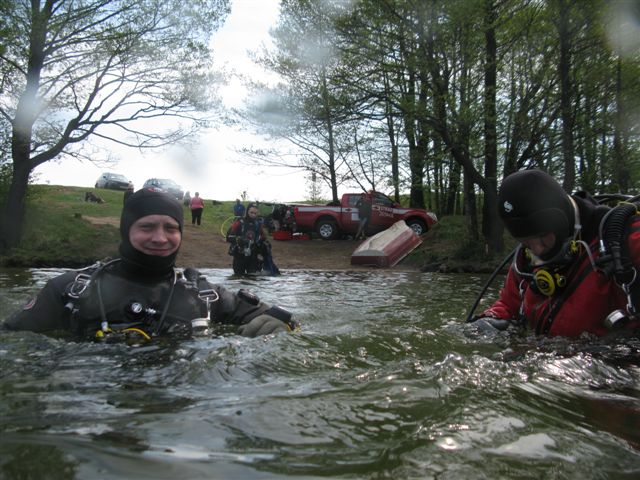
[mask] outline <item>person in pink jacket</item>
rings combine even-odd
[[[204,209],[204,203],[203,199],[199,196],[199,192],[195,192],[195,196],[191,199],[190,203],[190,207],[192,215],[192,225],[201,225],[201,221],[202,213]]]

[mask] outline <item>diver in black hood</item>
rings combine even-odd
[[[80,337],[106,341],[132,337],[145,340],[168,335],[184,337],[206,333],[213,324],[226,324],[237,325],[239,334],[250,337],[296,329],[296,324],[290,313],[279,307],[266,305],[254,295],[244,290],[234,294],[220,286],[211,284],[194,269],[176,270],[175,263],[182,239],[183,208],[175,199],[164,193],[147,190],[140,190],[128,198],[123,209],[120,222],[120,258],[103,263],[99,262],[82,270],[67,272],[49,281],[42,290],[19,311],[13,314],[1,325],[8,330],[28,330],[38,332],[69,331]]]
[[[468,318],[480,329],[486,331],[506,329],[510,324],[527,326],[537,334],[555,336],[578,337],[585,333],[603,336],[614,330],[637,330],[640,326],[640,318],[638,314],[640,253],[640,216],[635,203],[611,207],[600,204],[584,190],[569,196],[554,177],[543,171],[534,169],[517,171],[504,179],[498,192],[498,213],[506,228],[518,243],[499,298],[479,316]]]

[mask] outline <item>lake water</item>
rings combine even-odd
[[[640,478],[640,342],[631,339],[618,344],[580,340],[548,339],[505,333],[486,337],[463,323],[468,310],[486,280],[484,276],[386,271],[331,272],[286,271],[278,278],[236,279],[229,270],[205,269],[201,273],[233,290],[247,287],[266,301],[290,309],[302,323],[301,333],[253,339],[232,335],[139,347],[71,342],[26,332],[4,333],[0,338],[0,479],[201,479],[326,478],[367,479]],[[0,270],[0,307],[2,320],[62,269]],[[487,295],[496,298],[498,281]]]

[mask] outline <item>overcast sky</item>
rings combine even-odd
[[[246,191],[250,200],[290,202],[304,200],[307,195],[306,181],[302,173],[289,170],[251,167],[241,164],[235,148],[252,144],[259,140],[249,133],[222,127],[203,136],[201,144],[188,153],[180,149],[168,150],[162,153],[147,154],[143,155],[136,149],[125,149],[113,145],[113,152],[119,162],[107,168],[97,166],[92,163],[69,159],[59,162],[48,162],[36,169],[37,183],[44,183],[92,187],[102,171],[121,173],[134,183],[136,189],[141,187],[147,177],[172,178],[192,194],[197,190],[205,199],[230,200],[237,198]],[[223,68],[245,74],[250,73],[260,75],[259,71],[247,56],[247,51],[255,51],[264,43],[269,43],[269,29],[277,22],[279,0],[232,0],[232,11],[225,24],[215,35],[212,43],[216,68]],[[237,106],[243,100],[244,91],[238,81],[220,90],[226,106]]]

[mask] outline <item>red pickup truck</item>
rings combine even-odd
[[[342,196],[340,205],[336,206],[328,205],[294,205],[293,210],[296,226],[298,230],[317,233],[320,238],[327,240],[337,239],[339,235],[356,235],[358,228],[359,220],[358,209],[356,205],[362,194],[358,193],[347,193]],[[419,235],[426,233],[437,221],[436,215],[425,210],[412,208],[404,208],[387,196],[376,191],[373,195],[371,218],[367,227],[367,233],[371,234],[379,232],[388,228],[399,220],[403,220]]]

